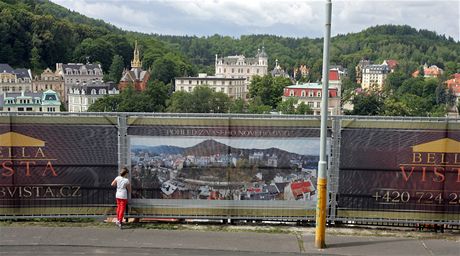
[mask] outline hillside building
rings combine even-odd
[[[268,74],[268,56],[263,46],[261,51],[260,48],[254,58],[247,58],[243,55],[238,55],[219,58],[217,54],[215,60],[215,77],[232,78],[245,78],[245,86],[244,90],[245,96],[250,92],[248,87],[253,76],[263,76]]]
[[[32,82],[32,91],[37,92],[43,92],[48,90],[52,90],[59,94],[59,98],[62,100],[66,99],[65,98],[65,86],[63,77],[57,72],[53,72],[50,68],[48,68],[43,71],[41,75],[35,76],[34,80]]]
[[[91,104],[92,104],[98,99],[103,97],[107,95],[114,95],[119,94],[116,84],[112,82],[104,83],[100,81],[93,81],[89,83],[78,84],[72,85],[67,93],[68,97],[68,112],[86,112]]]
[[[372,64],[371,60],[363,59],[361,60],[360,60],[358,64],[355,68],[355,71],[356,83],[361,84],[362,82],[362,77],[363,69],[364,67]]]
[[[2,110],[2,112],[60,112],[61,101],[60,101],[59,96],[55,91],[47,90],[43,92],[4,92],[0,97],[0,107]]]
[[[133,58],[131,62],[131,69],[129,70],[126,69],[124,70],[118,87],[121,92],[131,84],[136,91],[145,91],[147,87],[148,80],[150,79],[151,74],[150,70],[142,70],[142,62],[140,59],[140,53],[137,42],[136,40]]]
[[[426,63],[422,66],[424,74],[422,75],[426,78],[436,78],[441,76],[444,72],[444,70],[434,65],[429,66]],[[418,70],[417,70],[412,73],[413,78],[419,76],[420,71]]]
[[[283,93],[282,100],[284,101],[291,97],[295,97],[298,101],[296,107],[302,102],[309,106],[313,111],[313,115],[320,115],[321,113],[322,85],[318,83],[306,83],[302,84],[297,84],[285,87]],[[341,107],[339,94],[337,88],[331,88],[331,87],[327,90],[329,91],[328,108],[329,115],[341,115]]]
[[[235,99],[244,99],[246,94],[245,90],[246,80],[245,78],[227,78],[220,76],[209,76],[205,73],[201,73],[196,77],[175,77],[175,91],[180,91],[191,92],[198,86],[206,86],[210,88],[215,92],[222,92],[229,96],[230,98]]]
[[[269,73],[274,77],[279,77],[290,78],[289,74],[283,69],[281,67],[278,62],[278,59],[275,60],[276,63],[274,69]]]
[[[61,63],[56,63],[56,73],[62,76],[64,83],[64,102],[68,102],[68,97],[67,93],[70,87],[76,85],[76,84],[87,83],[94,81],[103,81],[103,72],[100,64],[96,64],[88,63],[84,64],[80,63],[69,63],[65,64]]]
[[[23,69],[25,68],[18,69],[14,69],[8,64],[0,64],[0,92],[14,92],[31,91],[32,87],[32,74],[30,69]]]
[[[363,67],[362,72],[362,80],[361,87],[366,90],[367,89],[374,88],[378,90],[382,89],[386,78],[390,72],[390,68],[385,64],[378,65],[374,64],[375,65],[368,65]]]
[[[299,78],[308,76],[310,72],[310,69],[305,65],[300,65],[299,67],[295,67],[293,71],[293,75],[294,79],[298,79]]]

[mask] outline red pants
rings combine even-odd
[[[117,212],[116,210],[117,216],[117,220],[121,223],[123,220],[124,215],[127,203],[127,199],[124,199],[116,198],[117,206]]]

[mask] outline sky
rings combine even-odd
[[[304,37],[313,38],[320,38],[324,36],[325,18],[325,0],[180,0],[51,0],[51,1],[89,17],[103,20],[125,30],[166,35],[186,35],[207,36],[216,34],[235,37],[253,34],[267,34],[300,38]],[[359,32],[371,26],[387,24],[406,25],[419,29],[425,29],[454,38],[456,41],[460,41],[460,0],[332,0],[332,18],[331,35]]]

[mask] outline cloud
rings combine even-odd
[[[307,0],[303,1],[293,0],[136,0],[129,1],[112,0],[51,0],[54,2],[93,18],[101,19],[124,29],[148,33],[183,35],[196,35],[200,36],[217,34],[236,36],[247,34],[272,34],[297,37],[322,37],[325,20],[325,1]],[[396,0],[333,0],[332,34],[345,34],[351,32],[358,32],[368,27],[377,25],[386,24],[408,25],[420,29],[426,29],[450,36],[460,41],[460,0],[406,0],[402,1]]]
[[[315,5],[319,2],[291,1],[269,1],[255,0],[245,1],[225,0],[205,1],[192,0],[188,1],[166,1],[164,2],[193,19],[212,21],[213,20],[219,20],[239,26],[269,27],[279,23],[284,23],[294,25],[300,25],[311,20],[316,19],[320,16],[313,11],[312,5]]]

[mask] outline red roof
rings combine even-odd
[[[452,78],[446,81],[447,86],[453,90],[454,94],[459,95],[460,93],[460,73],[456,73],[451,76]]]
[[[305,193],[314,191],[314,187],[312,185],[310,181],[298,181],[300,182],[295,182],[291,183],[291,190],[295,198]]]
[[[398,61],[391,59],[387,59],[389,60],[385,60],[385,61],[389,67],[389,68],[393,70],[394,69],[398,66],[399,62],[398,64]]]
[[[335,69],[331,70],[329,70],[329,78],[330,82],[332,80],[336,80],[336,81],[340,80],[339,71]]]

